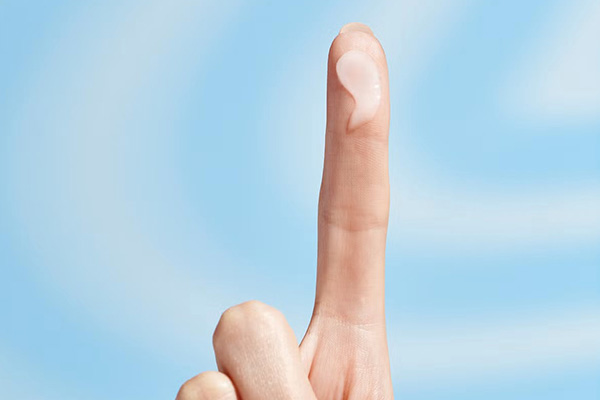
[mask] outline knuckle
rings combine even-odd
[[[258,317],[270,314],[276,312],[276,309],[264,303],[257,300],[252,300],[245,302],[231,308],[230,310],[236,312],[240,313],[244,315],[254,317]]]
[[[187,381],[181,386],[177,395],[176,400],[190,400],[196,398],[198,398],[197,393],[198,389],[189,381]]]
[[[214,371],[206,371],[190,379],[182,385],[178,393],[176,400],[200,400],[205,399],[228,398],[229,395],[236,393],[230,380],[224,374]]]
[[[215,347],[219,347],[223,343],[231,344],[231,343],[244,338],[246,339],[260,335],[265,332],[265,327],[272,327],[280,325],[283,318],[283,316],[278,310],[259,301],[251,300],[232,307],[226,310],[222,315],[218,323],[213,336],[213,343]]]

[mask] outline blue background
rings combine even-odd
[[[392,207],[388,243],[387,299],[391,358],[396,395],[400,399],[563,399],[592,400],[600,397],[600,3],[596,0],[479,2],[463,0],[253,2],[231,1],[0,1],[0,397],[18,399],[172,399],[183,380],[214,366],[210,335],[223,309],[253,297],[283,310],[300,339],[309,320],[314,292],[316,248],[316,211],[324,141],[326,57],[329,44],[343,23],[356,20],[370,24],[387,51],[392,95],[391,154]]]

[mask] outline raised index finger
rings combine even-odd
[[[388,142],[389,124],[389,95],[387,65],[383,49],[368,27],[355,23],[344,26],[331,46],[328,63],[327,107],[327,120],[324,168],[319,203],[318,236],[318,265],[315,313],[333,315],[349,322],[366,323],[384,322],[384,283],[385,249],[389,209]]]

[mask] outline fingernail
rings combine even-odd
[[[356,22],[352,22],[343,26],[340,30],[339,34],[350,32],[362,32],[367,33],[374,36],[373,31],[366,25],[362,23]]]
[[[375,62],[367,53],[357,50],[350,50],[342,55],[338,60],[336,66],[336,71],[339,81],[351,95],[355,102],[355,106],[348,123],[348,130],[350,131],[374,118],[378,110],[381,98],[381,88],[378,68]]]

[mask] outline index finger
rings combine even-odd
[[[330,314],[351,322],[370,323],[384,321],[384,285],[385,251],[389,209],[388,142],[389,124],[389,97],[387,65],[383,49],[369,28],[364,25],[355,23],[344,26],[331,45],[328,64],[327,105],[327,121],[324,168],[319,201],[317,281],[315,305],[315,314]]]

